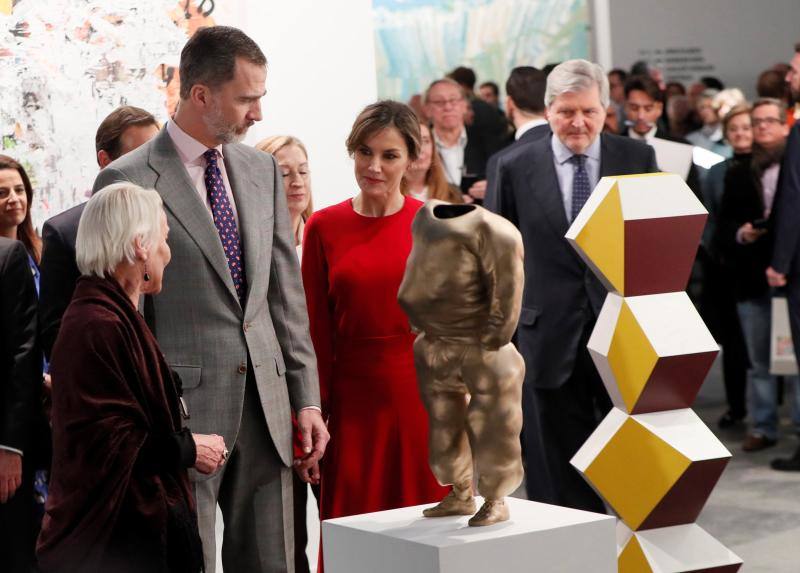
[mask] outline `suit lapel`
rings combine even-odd
[[[234,146],[223,146],[223,153],[228,178],[237,208],[240,235],[244,256],[245,273],[247,278],[248,284],[246,300],[248,299],[255,283],[259,277],[258,268],[258,263],[262,248],[261,231],[259,204],[259,196],[266,193],[260,186],[258,181],[249,176],[251,169],[244,169],[245,159],[241,157]]]
[[[550,137],[543,137],[532,145],[532,160],[528,165],[528,170],[526,174],[526,180],[531,196],[539,203],[543,213],[556,234],[560,237],[564,236],[568,229],[568,223],[564,209],[563,199],[554,165],[554,160],[550,141]]]
[[[620,156],[613,146],[609,145],[609,140],[603,133],[601,136],[600,178],[607,176],[619,175],[621,171],[621,165],[624,164],[625,158]]]
[[[155,185],[166,207],[192,238],[237,302],[238,300],[218,232],[206,207],[200,199],[165,128],[162,130],[155,140],[149,156],[149,163],[158,175]]]

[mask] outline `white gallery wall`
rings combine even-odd
[[[239,27],[258,43],[268,58],[267,94],[262,101],[263,120],[250,129],[246,142],[252,144],[269,135],[288,134],[300,138],[308,148],[315,208],[322,208],[357,194],[352,163],[347,154],[344,143],[356,116],[363,107],[376,99],[376,71],[371,0],[348,0],[344,2],[322,2],[318,0],[248,0],[243,2],[218,3],[217,23]]]

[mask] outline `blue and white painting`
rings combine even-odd
[[[587,0],[373,0],[375,22],[378,92],[381,97],[406,101],[414,94],[423,92],[429,83],[459,65],[471,66],[476,72],[479,82],[493,80],[502,87],[511,69],[520,65],[533,65],[538,67],[576,57],[589,58],[589,8]]]

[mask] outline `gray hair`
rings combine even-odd
[[[464,90],[463,86],[451,78],[446,77],[433,80],[424,92],[423,101],[424,103],[428,103],[431,90],[436,86],[442,84],[449,85],[458,89],[459,93],[464,99]]]
[[[127,181],[110,185],[96,192],[87,203],[79,222],[76,243],[76,259],[78,267],[83,275],[93,275],[103,278],[114,271],[121,262],[126,261],[132,265],[135,261],[135,239],[140,238],[145,249],[149,249],[159,238],[161,231],[162,200],[156,190],[144,189]]]
[[[608,78],[601,65],[581,59],[575,59],[563,62],[554,68],[548,76],[545,94],[545,106],[549,107],[557,97],[565,93],[581,92],[590,89],[596,85],[599,91],[601,105],[604,109],[608,108],[610,99]]]

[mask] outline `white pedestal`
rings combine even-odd
[[[506,498],[511,514],[511,520],[494,526],[472,528],[467,525],[468,517],[424,518],[421,511],[426,505],[328,520],[322,523],[324,556],[326,573],[528,573],[617,573],[615,517],[511,498]]]

